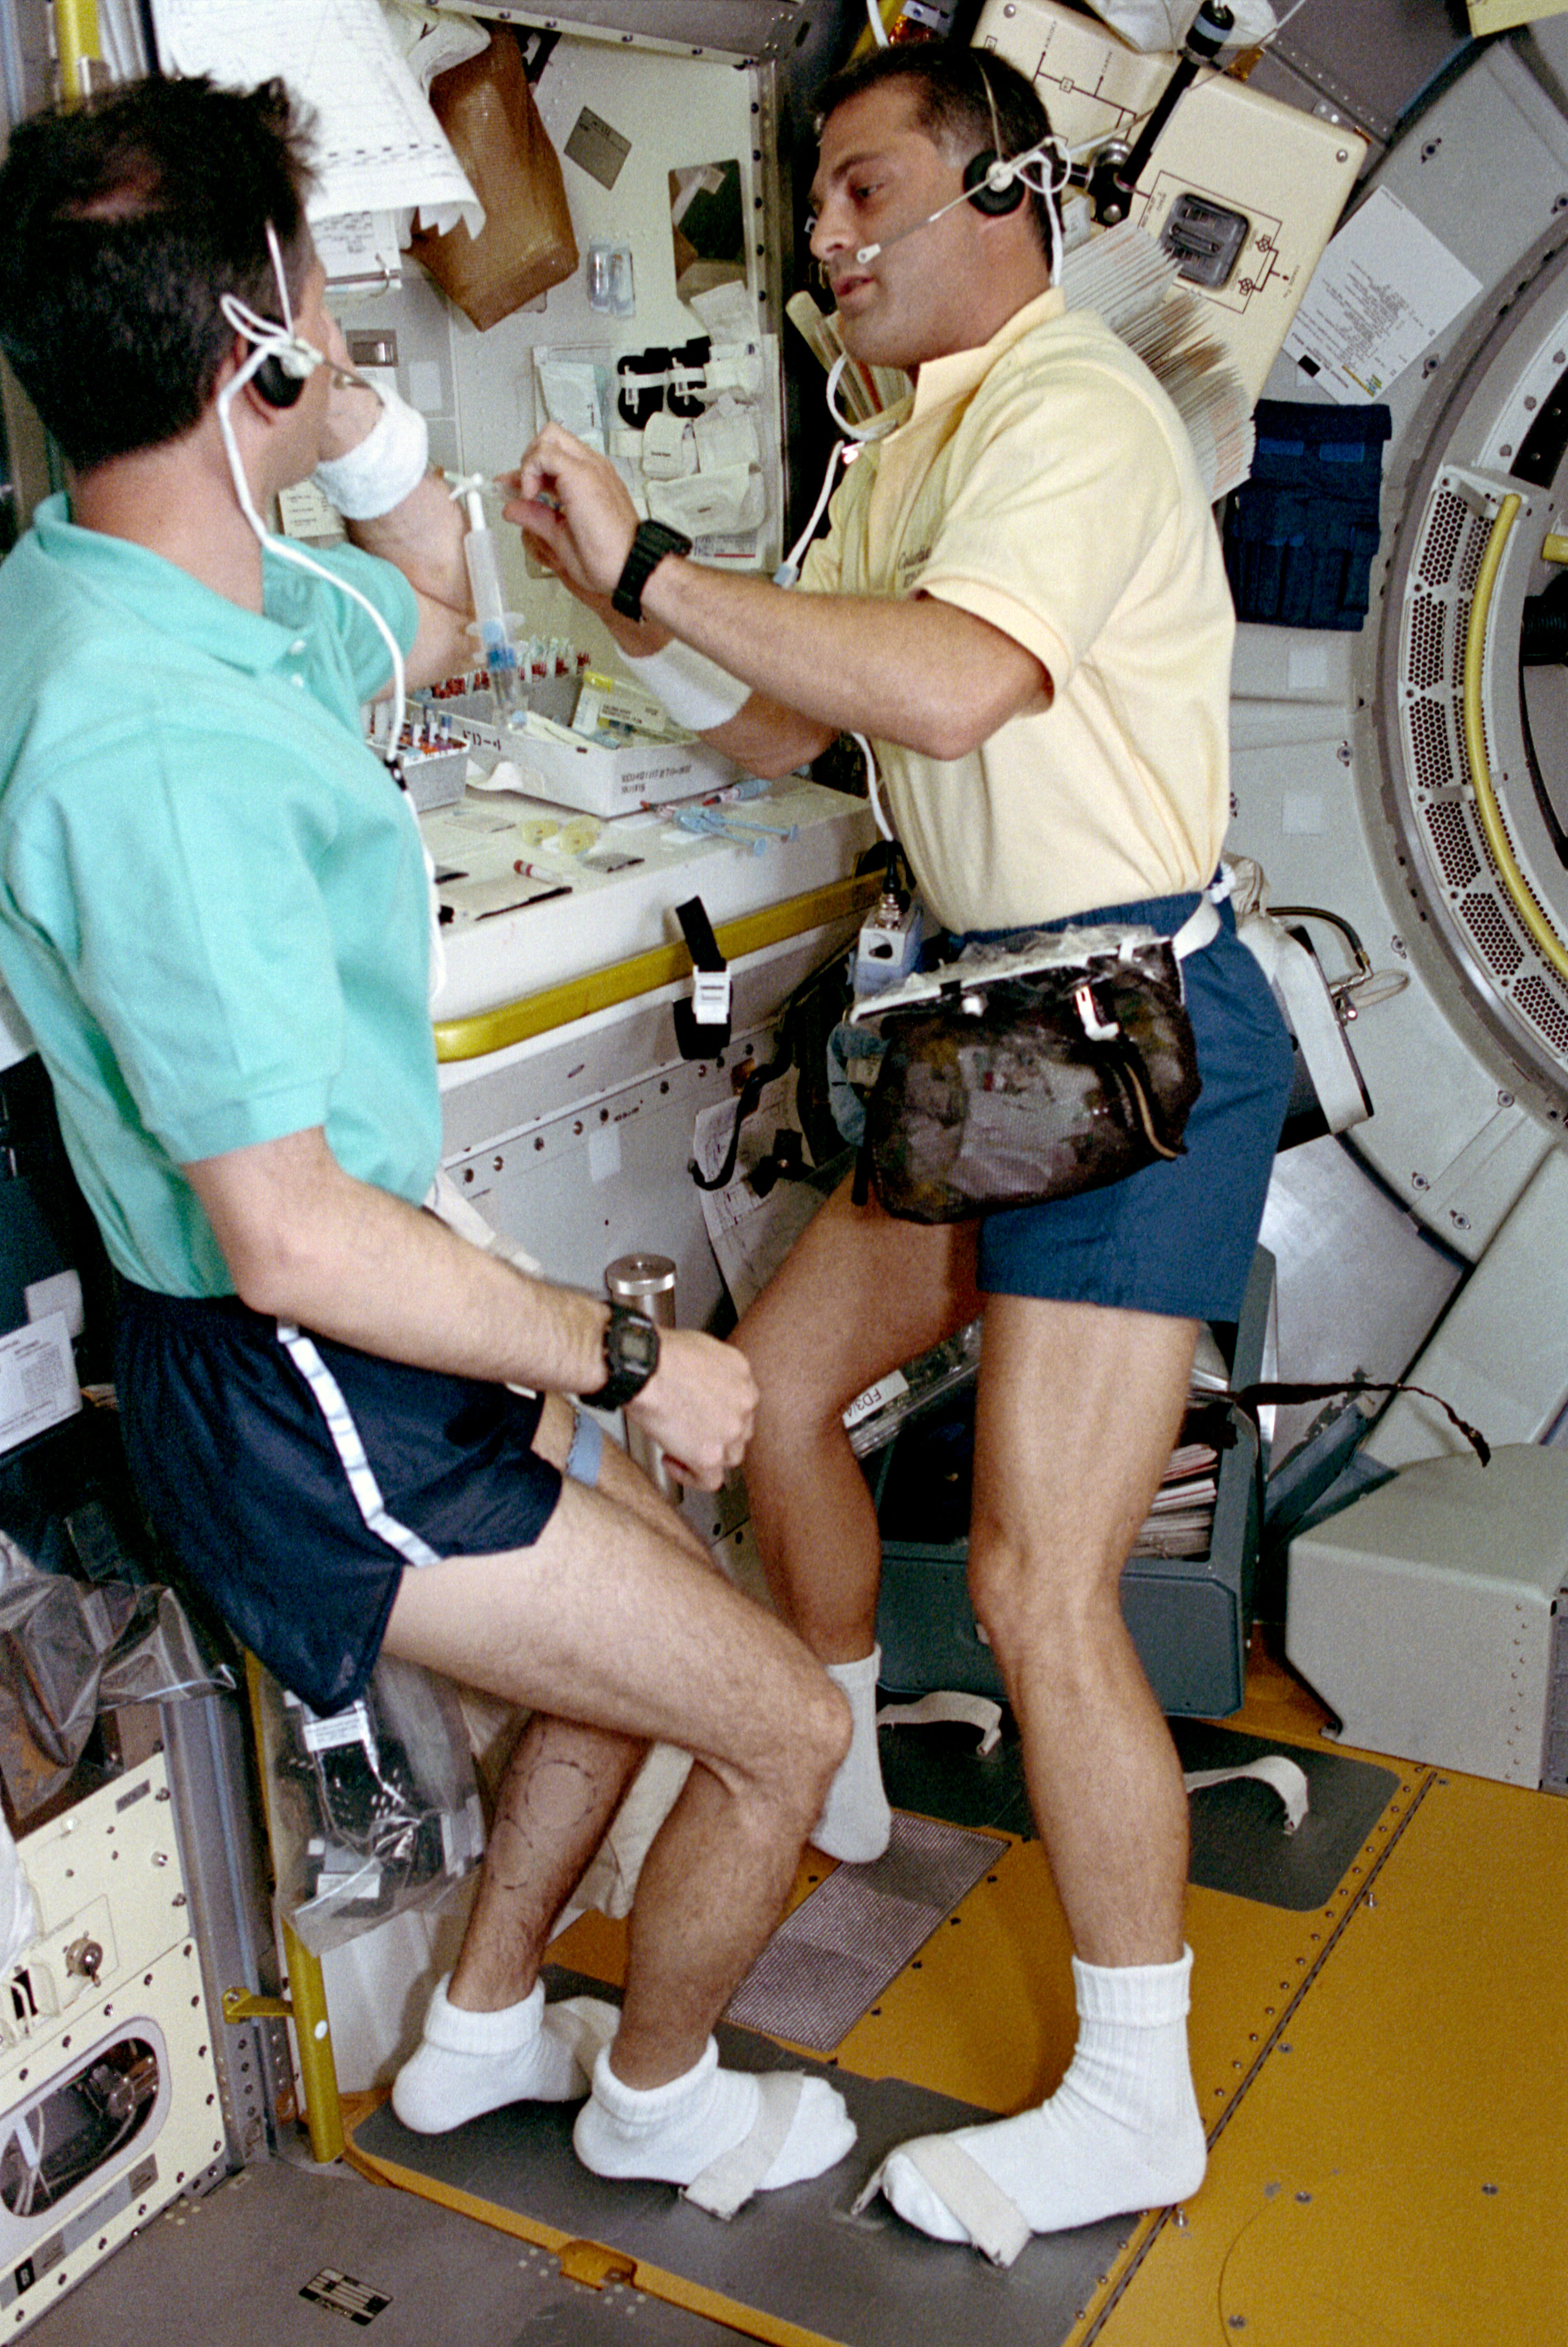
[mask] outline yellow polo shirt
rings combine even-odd
[[[1214,875],[1228,816],[1228,711],[1234,616],[1216,532],[1179,414],[1150,372],[1093,313],[1067,311],[1055,290],[1020,309],[988,344],[924,364],[901,422],[857,456],[834,501],[830,534],[809,551],[803,589],[898,598],[927,592],[978,615],[1035,653],[1051,676],[1050,709],[1008,722],[972,755],[941,762],[886,742],[876,744],[891,814],[930,909],[953,930],[1027,926],[1081,910],[1200,887]]]

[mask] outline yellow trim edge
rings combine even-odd
[[[683,943],[671,943],[481,1013],[435,1024],[436,1059],[445,1065],[484,1056],[645,993],[689,979],[693,965]],[[858,875],[832,883],[720,926],[714,933],[724,959],[732,962],[784,940],[865,910],[878,896],[882,883],[876,875]]]
[[[549,2225],[362,2149],[350,2137],[345,2147],[345,2162],[370,2180],[403,2188],[508,2235],[558,2254],[563,2274],[589,2287],[601,2288],[605,2280],[626,2280],[631,2287],[770,2347],[845,2347],[844,2342],[751,2307],[688,2280],[599,2243],[582,2240]]]
[[[1511,492],[1503,500],[1491,532],[1474,590],[1463,658],[1463,731],[1476,805],[1486,843],[1514,911],[1549,963],[1563,977],[1568,979],[1568,951],[1540,909],[1520,867],[1508,837],[1491,779],[1484,736],[1482,697],[1486,632],[1491,600],[1506,542],[1521,508],[1521,496]]]
[[[90,65],[102,60],[102,47],[97,0],[56,0],[55,13],[57,56],[62,102],[67,108],[75,106],[88,94]]]

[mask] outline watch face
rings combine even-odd
[[[640,1317],[629,1317],[612,1321],[609,1334],[609,1348],[612,1351],[616,1368],[651,1375],[659,1358],[659,1341],[657,1330],[651,1323]]]

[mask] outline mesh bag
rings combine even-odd
[[[922,1000],[868,1005],[860,1015],[878,1026],[885,1049],[867,1106],[865,1146],[878,1199],[895,1215],[923,1223],[950,1222],[1102,1186],[1183,1152],[1182,1132],[1199,1089],[1195,1051],[1173,944],[1152,934],[1100,930],[1090,951],[1070,932],[1037,940],[1050,955],[1050,966],[1028,969],[1028,944],[1001,955],[971,947]]]

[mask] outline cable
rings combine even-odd
[[[369,616],[390,652],[393,676],[392,718],[384,763],[398,786],[418,838],[429,891],[430,995],[433,999],[446,983],[446,962],[435,864],[398,766],[397,753],[406,712],[406,672],[403,653],[394,630],[371,599],[290,539],[269,533],[257,512],[241,456],[230,412],[234,399],[270,358],[278,358],[289,373],[310,372],[327,362],[324,355],[296,334],[278,241],[271,220],[265,228],[283,313],[284,325],[261,318],[233,293],[220,297],[222,314],[241,338],[253,345],[248,358],[217,396],[216,410],[232,484],[241,509],[262,549],[327,583],[360,606]]]

